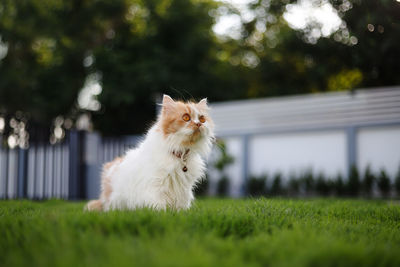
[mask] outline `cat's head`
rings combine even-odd
[[[172,139],[180,145],[186,147],[195,146],[204,142],[210,142],[214,137],[213,131],[214,125],[208,113],[209,109],[207,102],[207,99],[203,99],[197,103],[193,102],[189,102],[175,101],[167,95],[163,95],[162,109],[160,119],[161,130],[166,138]]]

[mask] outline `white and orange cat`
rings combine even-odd
[[[150,129],[146,135],[144,140],[137,148],[129,150],[125,155],[105,164],[103,167],[100,198],[89,202],[86,207],[87,210],[111,210],[134,209],[144,207],[159,209],[171,208],[176,210],[189,208],[194,198],[192,190],[205,175],[205,164],[204,159],[210,153],[214,135],[214,125],[208,113],[209,109],[206,98],[197,103],[189,102],[174,101],[171,97],[163,95],[162,109],[157,121]]]

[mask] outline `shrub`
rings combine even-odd
[[[314,193],[315,185],[313,174],[311,170],[307,170],[303,175],[301,179],[301,183],[303,184],[302,188],[303,187],[306,194],[310,195]]]
[[[247,194],[251,196],[259,196],[266,195],[267,191],[267,185],[266,187],[267,181],[267,176],[265,175],[261,175],[263,176],[257,177],[253,176],[249,178],[248,182],[247,183]]]
[[[225,176],[224,176],[218,181],[217,188],[217,194],[220,196],[227,196],[229,192],[229,179]]]
[[[365,172],[363,181],[362,182],[362,188],[364,195],[369,197],[372,195],[372,191],[376,178],[372,172],[370,166],[371,165],[368,165]]]
[[[382,169],[378,178],[377,183],[380,192],[383,197],[388,197],[388,196],[390,192],[390,180],[385,171],[385,170]]]
[[[328,185],[328,181],[325,179],[323,174],[321,173],[320,173],[317,179],[315,184],[315,188],[316,192],[320,195],[325,196],[329,194],[329,190],[330,190]]]
[[[338,174],[335,181],[334,182],[334,193],[338,196],[344,196],[346,192],[345,185],[343,181],[343,178],[341,174]]]
[[[208,194],[209,182],[208,177],[205,177],[207,178],[201,180],[196,186],[194,189],[194,194],[197,196],[204,196]]]
[[[398,196],[400,196],[400,165],[397,173],[397,174],[395,178],[395,189]]]
[[[274,177],[271,188],[271,195],[282,195],[283,191],[282,182],[282,175],[280,173],[276,173]]]
[[[290,196],[295,196],[299,194],[300,188],[300,181],[293,175],[292,174],[289,180],[288,185],[287,191]]]
[[[358,196],[360,189],[360,184],[359,173],[357,167],[354,165],[352,165],[348,179],[347,188],[347,193],[351,196]]]
[[[226,145],[224,141],[220,139],[217,142],[217,146],[219,149],[220,155],[219,157],[214,164],[214,167],[221,172],[223,172],[225,168],[229,165],[234,162],[234,157],[230,155],[227,151]]]

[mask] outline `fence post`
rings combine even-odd
[[[7,148],[0,143],[0,199],[5,199],[7,195],[7,189],[8,169],[8,164],[7,160],[8,156],[8,152]],[[1,134],[0,136],[1,138]]]
[[[100,178],[101,162],[99,162],[99,156],[101,151],[100,147],[101,145],[101,138],[99,134],[95,132],[91,133],[86,132],[85,135],[84,146],[85,152],[83,157],[85,166],[86,188],[85,197],[89,199],[99,198],[100,188]]]
[[[18,183],[17,187],[18,189],[17,197],[20,198],[26,198],[27,196],[27,171],[26,173],[27,167],[27,151],[26,149],[20,148],[18,154]]]
[[[351,168],[357,164],[357,157],[356,153],[357,153],[356,141],[357,135],[357,131],[356,127],[352,126],[347,128],[347,177],[349,177],[351,170]]]
[[[241,191],[242,196],[245,196],[247,193],[247,185],[249,173],[249,159],[250,155],[249,150],[249,141],[250,137],[248,134],[244,134],[242,138],[243,146],[242,148],[243,150],[242,173],[243,180],[242,189],[242,193]]]
[[[68,192],[68,199],[73,200],[84,198],[85,183],[84,182],[83,167],[82,156],[84,151],[82,145],[84,136],[83,133],[76,130],[71,130],[69,133],[68,145],[69,147],[69,174],[68,181],[69,179]]]

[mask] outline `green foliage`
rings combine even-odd
[[[300,181],[293,175],[291,175],[289,179],[288,186],[288,195],[291,196],[296,196],[298,195],[300,191],[301,181]]]
[[[96,61],[93,68],[103,74],[103,93],[98,97],[104,108],[93,116],[95,126],[103,132],[115,133],[123,133],[142,132],[146,129],[147,125],[155,116],[155,100],[164,92],[175,98],[186,99],[207,97],[212,101],[231,98],[231,94],[237,97],[237,89],[242,83],[229,75],[236,72],[229,63],[224,63],[217,60],[216,54],[219,50],[219,46],[211,30],[215,20],[208,13],[219,5],[213,1],[159,0],[148,0],[146,1],[129,1],[132,3],[122,3],[125,9],[125,18],[112,28],[115,33],[115,37],[106,41],[105,46],[96,47],[93,51]],[[231,88],[230,94],[226,94],[219,88]]]
[[[347,193],[351,196],[358,196],[358,195],[360,191],[360,182],[359,173],[357,167],[354,165],[353,165],[350,170],[350,172],[347,185]]]
[[[398,63],[395,59],[400,55],[400,50],[395,45],[400,39],[399,33],[400,31],[400,25],[392,22],[400,20],[400,6],[397,1],[387,0],[371,1],[361,0],[351,0],[352,8],[347,11],[342,11],[339,6],[345,1],[341,0],[331,0],[332,5],[339,10],[339,14],[342,15],[351,35],[355,35],[358,40],[357,44],[353,46],[336,47],[335,52],[343,53],[340,59],[349,68],[358,68],[363,74],[363,80],[361,86],[392,85],[399,84],[398,76],[397,78],[390,77],[392,72],[398,68]],[[368,29],[369,23],[373,28]],[[382,62],[382,58],[388,59]]]
[[[7,45],[8,51],[4,59],[0,59],[0,112],[7,117],[12,116],[21,111],[32,128],[49,128],[54,118],[59,115],[75,119],[82,110],[76,105],[78,95],[88,75],[95,73],[101,74],[102,93],[97,97],[103,108],[91,115],[96,128],[106,134],[141,133],[146,129],[148,124],[155,116],[155,101],[157,96],[166,93],[179,98],[208,97],[212,100],[220,100],[239,96],[238,90],[243,84],[232,65],[219,61],[216,56],[220,47],[211,29],[216,20],[208,12],[218,7],[218,3],[212,1],[160,0],[71,1],[67,0],[47,1],[21,1],[5,0],[0,3],[0,31],[1,43]],[[230,88],[230,94],[226,94],[219,88]]]
[[[2,266],[186,266],[396,266],[400,266],[400,231],[397,226],[400,216],[400,205],[381,201],[339,200],[295,200],[267,199],[231,200],[205,199],[196,201],[194,206],[188,211],[175,212],[170,210],[158,212],[146,209],[131,211],[116,211],[105,213],[91,213],[83,212],[83,203],[56,201],[37,202],[21,201],[0,201],[0,257]]]
[[[267,194],[267,175],[263,175],[259,177],[253,176],[248,179],[246,189],[247,189],[247,193],[248,195],[256,197],[257,196],[262,196]]]
[[[370,165],[368,165],[364,175],[364,178],[362,182],[362,188],[363,192],[365,195],[370,197],[372,193],[372,192],[376,179],[373,173],[372,173]]]
[[[29,121],[31,128],[44,128],[47,134],[54,118],[59,115],[76,116],[76,103],[78,94],[84,83],[86,76],[92,71],[85,68],[82,62],[88,53],[97,46],[102,46],[105,33],[113,20],[123,15],[123,6],[110,1],[87,1],[83,4],[79,1],[45,1],[21,1],[5,0],[0,2],[0,34],[2,42],[7,46],[7,54],[0,62],[0,112],[7,117],[20,115],[25,121]]]
[[[397,45],[400,41],[400,25],[394,22],[400,19],[400,6],[397,1],[387,0],[370,1],[350,0],[329,0],[345,23],[346,28],[341,28],[328,37],[314,38],[315,34],[321,33],[321,26],[317,23],[312,23],[303,30],[297,31],[291,29],[283,18],[286,3],[295,1],[285,1],[271,0],[266,8],[262,0],[252,5],[253,10],[264,9],[267,13],[266,17],[271,16],[276,19],[267,19],[266,32],[261,32],[256,24],[266,20],[264,13],[258,12],[256,18],[247,24],[241,40],[244,45],[236,54],[244,50],[253,52],[259,58],[259,65],[247,76],[249,85],[247,93],[249,97],[255,97],[306,93],[331,90],[351,90],[358,87],[365,87],[387,85],[396,85],[400,83],[399,77],[396,73],[398,65],[395,59],[400,57],[400,50]],[[372,32],[367,29],[369,24],[375,26]],[[387,62],[381,59],[390,58]]]
[[[75,120],[84,110],[77,106],[77,97],[88,76],[94,73],[101,74],[102,93],[96,97],[101,104],[101,109],[90,114],[96,129],[106,134],[122,134],[143,133],[156,115],[155,101],[163,92],[183,99],[207,97],[212,101],[307,93],[332,90],[351,90],[357,87],[399,85],[398,65],[400,36],[400,4],[393,0],[366,1],[354,0],[329,0],[347,25],[330,36],[314,40],[308,34],[320,32],[320,25],[311,25],[302,31],[291,29],[283,17],[287,5],[296,1],[253,1],[249,6],[250,11],[255,11],[255,19],[243,23],[243,30],[239,39],[217,38],[212,31],[219,10],[236,13],[235,9],[220,1],[172,0],[144,0],[84,1],[56,0],[48,1],[30,0],[26,1],[4,0],[0,3],[0,46],[7,46],[7,52],[0,62],[0,113],[9,121],[12,116],[27,123],[31,138],[47,136],[54,119],[59,115]]]
[[[209,180],[207,176],[206,178],[202,179],[196,186],[194,190],[195,197],[196,196],[204,196],[208,194],[209,184]]]
[[[387,197],[389,195],[390,191],[390,180],[388,176],[385,171],[385,170],[382,169],[380,172],[380,173],[377,180],[378,189],[380,190],[381,194],[383,197]]]
[[[335,181],[334,182],[334,191],[337,196],[344,196],[346,192],[346,187],[341,174],[338,174]]]
[[[284,191],[282,183],[282,174],[280,173],[276,173],[274,176],[271,187],[270,192],[271,195],[281,195],[285,192]]]
[[[218,140],[217,141],[217,147],[219,150],[219,157],[214,164],[214,167],[221,172],[223,172],[223,171],[226,167],[234,162],[234,158],[227,152],[227,150],[225,142],[221,139],[220,139]]]
[[[352,70],[343,70],[336,74],[330,77],[329,78],[327,84],[328,82],[328,90],[331,91],[343,91],[350,90],[355,88],[359,85],[361,84],[363,78],[362,73],[359,69],[354,69]]]
[[[400,165],[399,168],[395,178],[395,191],[398,193],[396,194],[400,196]]]
[[[229,180],[226,176],[222,176],[218,181],[217,186],[217,195],[220,196],[228,196],[229,192],[229,188],[230,184]]]
[[[307,170],[297,178],[293,173],[288,177],[284,177],[278,172],[274,177],[270,189],[265,192],[267,176],[252,177],[247,183],[248,195],[253,196],[269,195],[274,196],[304,197],[325,196],[348,197],[361,196],[371,198],[376,184],[379,190],[380,196],[384,198],[390,197],[390,191],[396,192],[398,198],[400,195],[400,169],[395,178],[393,177],[394,183],[391,183],[391,177],[389,177],[383,168],[377,178],[372,171],[370,166],[368,165],[364,172],[364,176],[360,177],[358,169],[354,166],[351,169],[350,176],[346,179],[339,173],[335,179],[328,178],[321,172],[315,179],[312,170]]]
[[[307,195],[311,195],[314,194],[315,186],[314,176],[313,175],[312,170],[309,170],[305,172],[301,178],[300,178],[303,185],[304,191]]]
[[[217,139],[218,157],[217,159],[214,163],[214,167],[218,170],[220,177],[217,184],[217,194],[221,196],[227,196],[229,193],[229,179],[226,175],[225,170],[226,172],[226,167],[233,163],[234,162],[234,158],[228,153],[225,142],[221,139],[219,139],[218,141]]]
[[[331,190],[330,183],[330,181],[326,179],[322,173],[321,172],[317,178],[315,188],[317,193],[322,196],[328,196]]]

